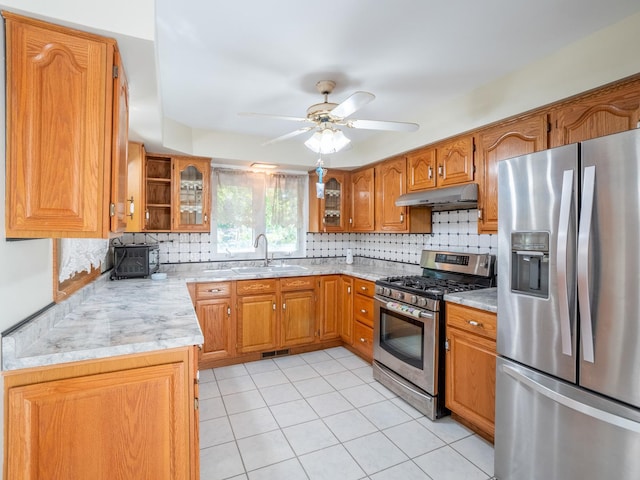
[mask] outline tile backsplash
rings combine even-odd
[[[310,258],[325,257],[344,257],[348,248],[355,256],[415,264],[419,263],[421,250],[432,249],[448,251],[497,254],[497,235],[477,234],[477,209],[443,212],[434,212],[432,218],[433,233],[429,234],[359,233],[306,233],[306,256]],[[166,234],[125,233],[120,239],[124,244],[137,243],[160,243],[160,264],[177,263],[208,262],[214,260],[211,247],[211,235],[194,233]]]
[[[434,212],[432,218],[432,234],[358,233],[330,234],[307,234],[306,247],[307,257],[344,256],[347,248],[351,248],[353,255],[358,256],[400,262],[419,264],[421,251],[425,249],[461,252],[497,254],[497,235],[483,234],[477,234],[477,209],[444,212]]]

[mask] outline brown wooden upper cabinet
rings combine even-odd
[[[517,119],[506,124],[502,124],[480,131],[477,136],[478,154],[480,170],[480,187],[478,207],[478,233],[497,233],[498,211],[498,162],[505,159],[547,149],[547,114],[539,114],[533,116]]]
[[[115,40],[4,12],[6,23],[7,155],[6,192],[6,236],[23,238],[38,237],[83,237],[104,238],[124,230],[126,209],[126,161],[128,109],[126,80]]]
[[[375,219],[374,215],[375,209],[375,186],[374,182],[375,174],[375,170],[373,166],[365,169],[356,171],[351,173],[350,178],[351,203],[350,210],[350,231],[357,232],[374,231],[375,225]]]
[[[474,135],[465,135],[407,153],[408,168],[407,191],[414,191],[466,183],[474,181]]]
[[[150,232],[208,232],[210,223],[210,159],[201,157],[174,156],[158,154],[147,154],[144,163],[143,188],[142,201],[144,205],[145,218],[143,231]]]
[[[375,222],[375,227],[376,231],[383,231],[406,232],[409,230],[408,226],[407,207],[399,207],[394,204],[398,197],[406,192],[406,159],[403,155],[396,158],[385,161],[375,166],[375,193],[376,197],[375,208],[376,217]]]
[[[309,174],[309,204],[310,208],[309,223],[309,230],[312,232],[343,232],[348,230],[348,215],[347,211],[349,194],[348,189],[348,181],[349,173],[344,171],[334,170],[328,170],[326,174],[323,178],[324,190],[324,198],[317,198],[316,184],[318,181],[318,177],[315,171]]]
[[[146,156],[146,151],[143,143],[129,142],[127,156],[127,211],[127,220],[126,232],[139,232],[143,231],[145,218],[142,196],[143,190],[143,167]]]
[[[172,217],[172,230],[177,231],[209,232],[209,223],[210,197],[209,193],[210,179],[210,159],[206,158],[180,157],[175,157],[173,167],[173,205],[175,212]]]
[[[550,147],[560,146],[620,132],[640,127],[640,94],[638,81],[634,82],[626,82],[591,94],[585,95],[567,103],[563,103],[550,110],[550,121],[551,127],[549,139]]]
[[[429,146],[411,152],[407,154],[408,169],[407,188],[408,191],[415,191],[428,189],[436,187],[436,174],[437,170],[436,151],[435,147]]]

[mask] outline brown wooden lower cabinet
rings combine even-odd
[[[339,327],[338,327],[341,340],[348,345],[352,345],[353,317],[353,299],[354,295],[353,284],[353,278],[345,275],[342,275],[340,279],[339,296],[338,302],[339,306]]]
[[[354,278],[354,283],[353,316],[353,347],[358,354],[370,362],[373,360],[373,337],[374,315],[374,304],[373,295],[375,290],[375,286],[374,282],[369,281],[358,278]]]
[[[461,420],[489,440],[493,441],[495,429],[494,425],[495,413],[496,323],[496,314],[489,312],[455,304],[447,303],[446,316],[446,336],[447,340],[446,363],[446,406]]]
[[[109,480],[116,478],[173,480],[199,479],[198,411],[196,407],[197,386],[195,382],[196,346],[169,350],[72,363],[56,366],[4,372],[5,403],[5,445],[4,478],[9,480],[80,479]]]
[[[373,317],[373,301],[374,283],[345,275],[324,275],[213,282],[189,283],[188,287],[203,332],[204,340],[199,359],[200,368],[214,368],[284,354],[298,353],[342,345],[350,348],[368,361],[372,361]]]

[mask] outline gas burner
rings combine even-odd
[[[421,263],[423,270],[423,275],[396,276],[378,280],[375,284],[380,287],[375,290],[380,296],[415,305],[424,304],[422,298],[441,300],[447,294],[467,291],[495,286],[495,278],[493,268],[495,259],[492,255],[464,254],[457,254],[442,252],[423,251]]]

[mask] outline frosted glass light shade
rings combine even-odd
[[[336,153],[345,147],[350,143],[350,139],[347,138],[341,130],[337,130],[330,128],[324,128],[323,130],[315,132],[304,144],[311,150],[317,153],[326,154]]]

